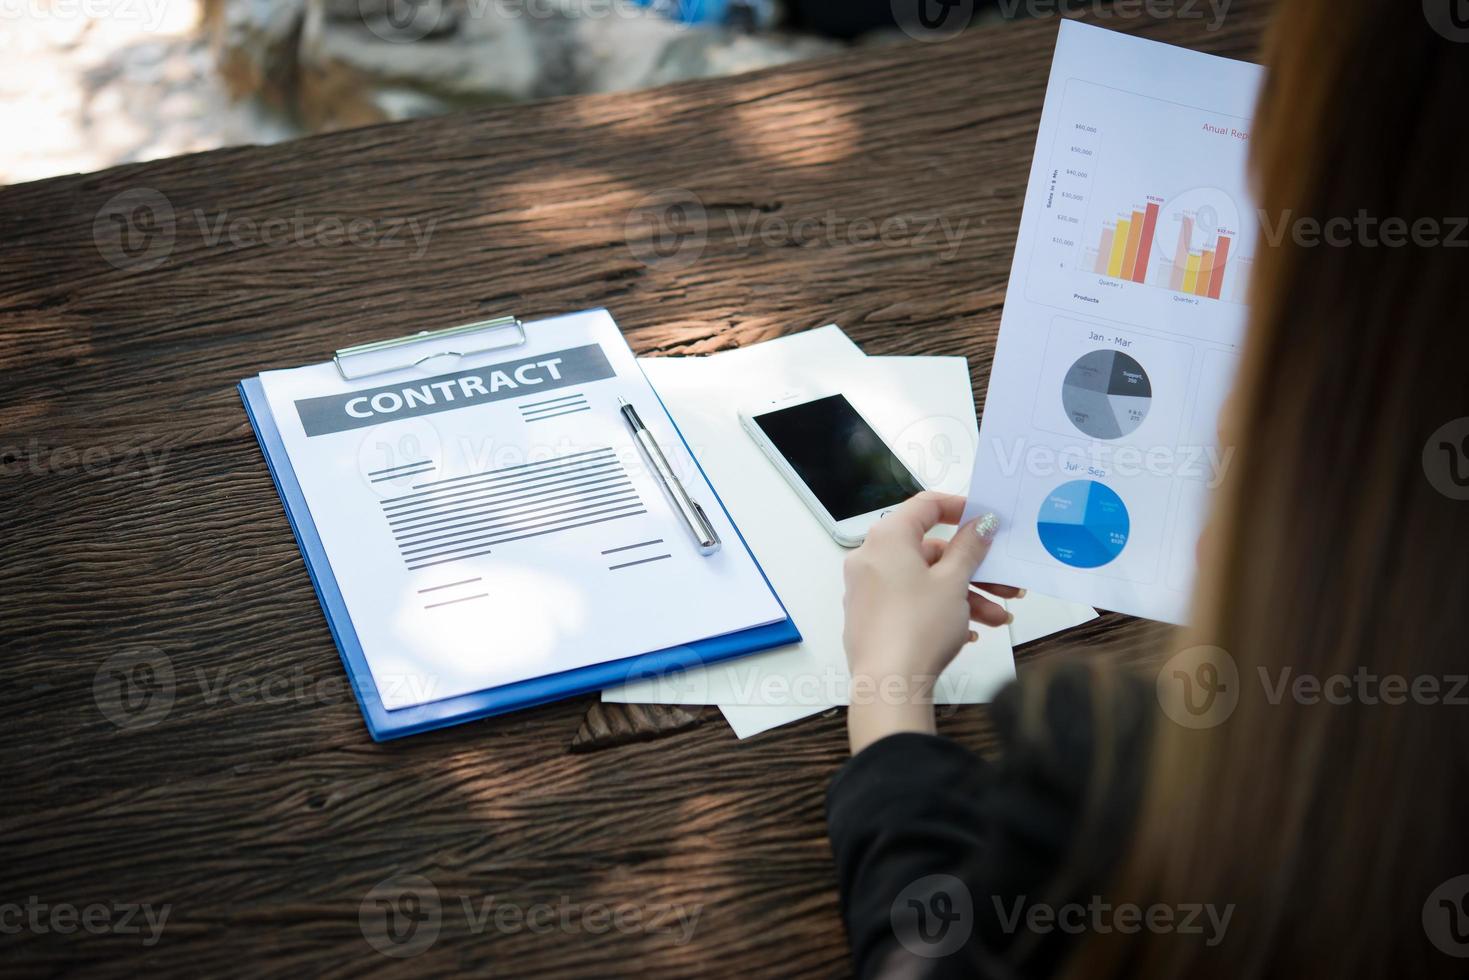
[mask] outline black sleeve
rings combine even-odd
[[[1031,903],[1082,900],[1113,865],[1133,820],[1151,719],[1140,684],[1130,678],[1106,692],[1105,743],[1114,757],[1109,783],[1082,834],[1099,738],[1090,670],[1073,668],[1059,671],[1041,694],[1041,724],[1021,727],[1022,691],[1011,684],[991,707],[999,744],[999,759],[991,764],[949,739],[913,734],[893,735],[874,744],[845,764],[828,792],[828,825],[837,867],[842,910],[858,976],[1047,976],[1063,961],[1068,934],[1028,935],[1021,918]]]

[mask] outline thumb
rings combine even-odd
[[[942,557],[935,567],[941,575],[955,578],[967,583],[972,580],[976,571],[989,552],[994,537],[1000,526],[999,518],[993,513],[989,513],[962,526],[946,546]]]

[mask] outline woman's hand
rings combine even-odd
[[[925,537],[938,523],[957,524],[966,503],[962,497],[927,492],[910,500],[874,526],[862,547],[850,554],[845,565],[845,648],[853,681],[848,723],[853,753],[889,734],[905,731],[934,732],[933,689],[938,677],[966,642],[973,638],[970,621],[994,627],[1005,626],[1012,617],[1000,605],[970,589],[970,581],[989,549],[999,521],[992,513],[962,526],[949,543]],[[1004,599],[1024,594],[1008,587],[984,585],[985,590]]]

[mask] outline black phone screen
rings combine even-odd
[[[835,395],[754,417],[756,424],[835,520],[840,521],[895,506],[923,490],[915,478],[843,396]]]

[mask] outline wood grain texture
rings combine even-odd
[[[712,710],[697,706],[624,704],[596,701],[589,708],[571,744],[572,751],[579,752],[595,751],[684,731],[702,724],[705,718],[717,713],[717,709]]]
[[[509,312],[531,317],[608,305],[640,353],[701,354],[837,321],[871,354],[968,354],[977,393],[988,376],[1056,23],[1004,25],[945,44],[899,48],[634,94],[556,101],[150,163],[0,190],[0,536],[4,551],[0,646],[8,681],[0,690],[0,903],[120,906],[140,902],[171,909],[160,942],[146,947],[138,934],[0,933],[5,973],[380,974],[462,971],[496,974],[842,974],[846,953],[823,823],[824,786],[845,755],[841,717],[820,718],[740,743],[712,713],[645,725],[580,699],[382,746],[369,742],[300,557],[233,387],[245,375],[317,360],[336,346]],[[359,917],[374,885],[401,874],[424,875],[438,891],[442,920],[438,942],[414,960],[383,957],[366,942]],[[111,198],[143,187],[164,195],[174,213],[172,250],[156,269],[114,268],[94,243],[94,220]],[[641,261],[648,240],[628,215],[676,190],[697,197],[711,220],[696,261]],[[1254,56],[1266,3],[1239,0],[1217,32],[1200,21],[1113,21],[1113,26],[1234,56]],[[249,230],[300,220],[434,223],[425,249],[321,240],[262,243]],[[1022,663],[1078,652],[1138,660],[1162,629],[1111,616],[1026,650]],[[883,245],[852,240],[853,222],[946,220],[965,231],[952,254],[941,235]],[[144,715],[118,715],[114,672],[144,663],[155,673]],[[492,896],[496,907],[551,907],[557,923],[547,933],[476,918]],[[747,236],[750,220],[836,222],[836,236]],[[943,730],[981,749],[988,743],[984,708],[947,711]],[[651,927],[658,910],[698,908],[692,939]],[[673,737],[572,753],[573,741],[614,743],[667,726],[690,726]],[[599,928],[598,905],[641,909],[640,923]]]

